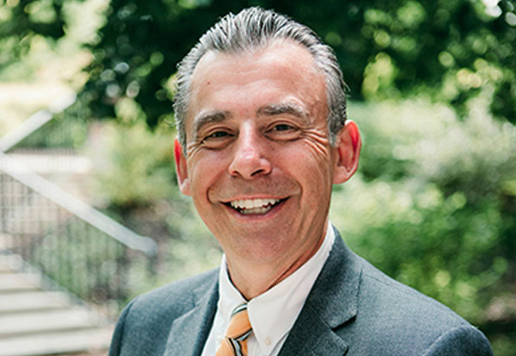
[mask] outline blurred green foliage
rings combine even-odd
[[[498,118],[516,122],[516,13],[513,1],[450,0],[446,1],[424,0],[419,1],[403,0],[345,1],[329,0],[324,2],[275,0],[229,0],[223,1],[201,0],[112,0],[105,11],[106,21],[98,35],[88,41],[94,59],[86,71],[90,78],[80,98],[88,103],[98,118],[116,117],[115,107],[119,100],[130,97],[140,105],[150,126],[154,126],[171,112],[169,82],[178,61],[186,54],[202,33],[220,17],[230,12],[237,12],[244,7],[257,5],[287,14],[311,27],[328,43],[333,46],[340,59],[353,100],[395,98],[416,92],[424,93],[434,99],[452,104],[460,113],[464,113],[466,101],[482,91],[488,91],[491,98],[490,109]],[[30,48],[31,42],[39,37],[60,39],[71,26],[66,5],[79,2],[75,0],[0,0],[0,68],[16,61]]]
[[[387,101],[376,105],[351,104],[349,115],[357,120],[364,136],[364,143],[359,174],[334,193],[330,218],[354,250],[392,277],[437,299],[447,305],[486,332],[492,342],[497,355],[511,355],[514,349],[516,309],[516,129],[512,124],[495,121],[487,110],[487,100],[480,98],[470,103],[467,117],[461,121],[449,107],[416,100],[399,103]]]
[[[175,174],[173,162],[172,147],[173,134],[166,130],[152,133],[142,121],[134,125],[127,126],[112,124],[102,125],[92,129],[93,138],[86,149],[87,154],[95,163],[92,182],[94,198],[99,206],[113,206],[120,210],[129,210],[136,207],[149,206],[154,202],[167,198],[175,198],[179,194],[175,186]]]
[[[63,18],[63,0],[42,0],[38,1],[16,0],[0,0],[0,49],[0,70],[18,60],[30,50],[31,42],[39,37],[43,37],[55,40],[59,39],[65,35],[65,22]]]
[[[516,53],[513,49],[516,42],[516,16],[512,1],[488,2],[469,0],[437,1],[432,0],[416,1],[333,1],[315,2],[306,0],[293,2],[284,0],[174,1],[112,0],[107,15],[107,22],[100,32],[100,41],[91,47],[95,59],[87,70],[90,78],[83,93],[83,99],[89,101],[98,117],[115,116],[114,107],[122,97],[134,98],[142,107],[148,123],[153,126],[170,113],[170,92],[167,85],[177,63],[195,43],[199,36],[221,16],[231,11],[236,13],[243,7],[257,5],[287,14],[311,27],[327,42],[333,46],[340,60],[353,100],[394,98],[417,92],[423,92],[435,99],[450,103],[458,110],[464,110],[466,101],[483,90],[489,91],[491,96],[491,109],[494,114],[512,122],[516,122]]]

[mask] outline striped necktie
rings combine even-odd
[[[226,335],[219,348],[215,356],[247,356],[247,339],[253,331],[248,317],[247,304],[242,304],[235,308],[231,316],[230,323],[226,332]]]

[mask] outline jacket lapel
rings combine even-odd
[[[169,335],[166,348],[165,355],[169,356],[184,355],[200,355],[211,328],[216,309],[218,298],[218,284],[215,280],[207,289],[203,286],[193,291],[193,308],[173,322]]]
[[[289,336],[283,346],[279,355],[284,356],[299,355],[340,356],[345,355],[348,347],[347,343],[332,330],[325,322],[315,309],[306,304]]]
[[[281,351],[279,356],[301,355],[342,356],[346,354],[349,343],[335,332],[339,327],[353,320],[357,313],[358,305],[358,294],[361,275],[361,266],[356,257],[345,245],[338,232],[335,228],[335,241],[327,261],[311,291],[304,306]]]

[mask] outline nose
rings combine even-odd
[[[233,157],[229,167],[229,172],[232,177],[240,177],[248,180],[269,174],[271,170],[271,164],[268,158],[268,147],[267,139],[260,134],[252,125],[248,125],[241,128],[234,147]]]

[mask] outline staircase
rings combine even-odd
[[[84,305],[78,304],[68,293],[57,291],[44,291],[41,275],[20,270],[21,264],[20,257],[13,255],[0,255],[0,356],[72,355],[106,355],[113,329],[112,325],[96,312]]]
[[[126,228],[78,198],[80,179],[88,169],[88,162],[72,155],[63,154],[61,149],[44,154],[36,151],[14,151],[15,147],[53,119],[53,115],[72,103],[75,95],[62,102],[36,113],[8,134],[0,138],[0,356],[23,356],[54,355],[97,356],[106,355],[113,330],[113,322],[121,307],[134,292],[132,288],[135,282],[154,279],[157,253],[157,245],[151,238],[142,236]],[[42,133],[46,137],[51,133]],[[59,132],[66,135],[70,132]]]

